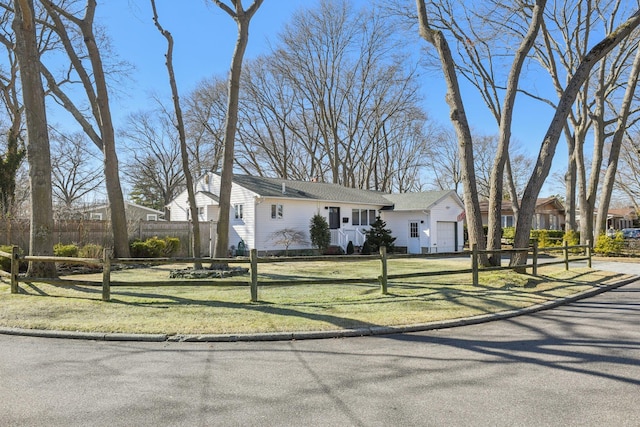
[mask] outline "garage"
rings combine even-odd
[[[455,252],[457,247],[457,231],[456,222],[438,221],[436,229],[437,231],[436,237],[437,239],[437,252]]]

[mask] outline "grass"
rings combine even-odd
[[[218,280],[215,286],[197,286],[198,281],[176,280],[175,286],[135,286],[135,281],[167,281],[169,270],[180,266],[162,266],[112,272],[112,281],[130,282],[131,286],[111,287],[112,302],[101,302],[101,287],[94,285],[60,286],[38,283],[20,283],[21,294],[11,295],[7,281],[0,282],[0,326],[25,328],[99,332],[198,334],[307,331],[379,326],[395,326],[459,318],[526,307],[604,285],[624,277],[618,274],[582,268],[567,270],[555,267],[541,267],[537,277],[506,271],[480,273],[480,286],[471,286],[471,274],[424,277],[389,281],[387,295],[382,295],[377,284],[344,284],[298,285],[294,280],[328,278],[375,278],[379,273],[380,261],[323,262],[260,264],[259,302],[251,304],[249,287],[225,284],[225,279]],[[419,259],[397,259],[389,261],[389,274],[461,269],[469,266],[458,261],[427,261]],[[77,280],[91,280],[99,283],[102,274],[72,276]],[[290,285],[268,285],[269,280],[281,280],[285,277],[294,277]]]

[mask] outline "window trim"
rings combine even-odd
[[[244,219],[244,205],[240,203],[239,204],[235,204],[233,205],[234,209],[234,219],[240,221]]]
[[[278,203],[275,203],[271,204],[271,212],[270,210],[272,220],[280,220],[284,219],[284,208],[283,204]]]

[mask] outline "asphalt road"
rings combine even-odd
[[[640,283],[636,282],[598,296],[544,312],[489,323],[414,334],[283,342],[195,343],[103,342],[0,335],[0,426],[308,426],[640,426]],[[618,264],[607,268],[629,273],[640,267]]]

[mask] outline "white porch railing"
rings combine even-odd
[[[362,231],[358,229],[330,229],[331,235],[331,245],[339,246],[345,251],[349,241],[351,241],[354,246],[362,246],[366,238],[366,234]]]

